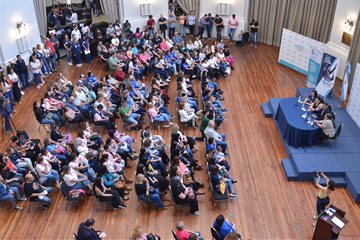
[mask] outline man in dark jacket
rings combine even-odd
[[[95,225],[95,220],[91,218],[80,224],[78,229],[77,238],[79,240],[99,240],[105,237],[106,235],[106,234],[100,231],[97,231],[93,229],[94,223]]]

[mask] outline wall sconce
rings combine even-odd
[[[229,3],[223,2],[225,3],[218,3],[218,14],[220,15],[227,16],[231,15],[231,4]]]
[[[23,37],[27,35],[29,31],[27,25],[20,19],[19,19],[16,24],[16,27],[18,31],[19,37],[19,38]]]
[[[344,23],[344,31],[348,33],[351,33],[354,25],[354,23],[350,16],[347,16],[346,21]]]
[[[152,15],[152,8],[151,3],[147,3],[143,4],[140,4],[140,15],[143,16],[147,16]]]

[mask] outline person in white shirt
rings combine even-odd
[[[42,184],[45,182],[51,183],[52,182],[56,182],[57,185],[60,189],[60,184],[59,179],[60,179],[59,175],[52,167],[48,161],[41,157],[38,157],[36,161],[37,161],[37,163],[35,169],[38,174],[39,174],[40,178],[40,183]]]
[[[119,39],[118,39],[116,34],[111,34],[112,38],[111,43],[117,48],[118,47],[120,43]]]
[[[87,176],[78,172],[67,165],[66,164],[63,168],[63,179],[65,183],[71,190],[74,189],[81,189],[85,190],[87,187],[89,190],[89,192],[92,192],[92,186],[90,181],[89,181]]]
[[[180,120],[182,123],[186,123],[191,122],[192,126],[195,127],[196,127],[196,119],[200,118],[197,116],[196,115],[194,111],[190,111],[186,110],[185,105],[184,103],[180,103],[179,106],[179,110]]]
[[[106,33],[108,36],[112,36],[112,34],[115,34],[115,29],[113,25],[114,24],[109,23],[108,27],[106,31]]]
[[[75,12],[71,11],[71,17],[68,19],[73,23],[77,23],[78,21],[78,14]]]
[[[224,134],[219,134],[215,129],[216,124],[215,123],[212,119],[210,122],[209,120],[208,126],[205,130],[204,133],[206,137],[206,139],[209,139],[211,137],[215,139],[217,145],[221,147],[222,148],[222,152],[224,153],[226,152],[227,144],[225,140],[226,140],[226,135]]]
[[[77,41],[80,40],[81,36],[81,33],[79,29],[78,30],[78,26],[79,25],[75,24],[73,26],[73,31],[71,32],[71,36],[75,36],[75,37]]]

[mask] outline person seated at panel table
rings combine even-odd
[[[324,108],[324,99],[319,96],[318,95],[315,99],[315,101],[309,106],[308,111],[315,114],[316,113],[320,111]]]
[[[318,97],[317,91],[316,90],[312,90],[310,94],[306,99],[305,97],[304,104],[311,106],[309,105],[313,105],[311,104],[314,103],[316,98]]]
[[[225,218],[223,215],[218,215],[215,221],[214,222],[213,226],[217,231],[219,233],[220,237],[221,240],[224,240],[227,235],[232,232],[236,232],[234,224],[230,221],[226,219]],[[239,233],[238,235],[240,236]]]
[[[318,120],[322,120],[324,119],[326,114],[328,113],[332,113],[332,107],[329,103],[325,102],[324,101],[323,107],[322,109],[318,111],[314,111],[314,113],[312,117]]]
[[[328,112],[325,116],[324,120],[315,120],[314,122],[318,127],[322,129],[323,130],[319,133],[318,137],[321,143],[325,142],[328,138],[334,137],[336,133],[336,127],[335,122],[333,116],[333,114],[329,113]]]

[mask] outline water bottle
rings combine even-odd
[[[301,103],[301,96],[299,96],[298,99],[298,103]]]

